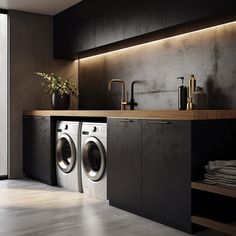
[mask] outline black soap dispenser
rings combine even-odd
[[[186,110],[187,106],[187,88],[188,87],[184,86],[184,77],[179,77],[176,79],[181,79],[182,81],[182,85],[178,87],[178,110]]]

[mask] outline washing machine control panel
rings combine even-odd
[[[98,127],[94,126],[91,126],[87,127],[82,130],[82,134],[84,135],[88,135],[94,133],[98,131]]]
[[[97,123],[99,124],[93,123],[95,124],[91,123],[83,123],[82,128],[82,135],[87,135],[85,136],[89,135],[93,136],[95,135],[101,137],[99,136],[103,136],[106,135],[107,131],[107,127],[105,123]]]

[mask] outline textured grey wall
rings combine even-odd
[[[208,95],[209,109],[236,109],[236,22],[229,24],[187,34],[135,47],[80,60],[79,88],[80,93],[79,106],[80,109],[119,109],[120,89],[115,85],[115,89],[112,93],[107,90],[108,80],[116,78],[125,80],[129,92],[130,86],[132,80],[139,80],[144,82],[135,85],[135,98],[139,105],[136,109],[177,109],[177,88],[181,82],[176,81],[176,77],[180,76],[184,76],[187,81],[190,77],[190,74],[195,74],[197,81],[197,85],[203,86]]]
[[[68,77],[73,76],[74,80],[77,80],[78,74],[78,63],[75,61],[69,61],[53,60],[53,17],[16,11],[10,11],[9,15],[10,17],[10,165],[9,174],[11,178],[15,178],[23,176],[22,163],[22,120],[23,110],[42,109],[50,109],[50,96],[45,94],[42,90],[40,80],[33,73],[37,71],[50,73],[54,72],[64,77]],[[77,108],[77,101],[73,99],[71,108]]]

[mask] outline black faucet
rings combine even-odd
[[[130,101],[126,104],[130,106],[130,110],[134,110],[134,107],[138,105],[139,104],[135,102],[134,99],[134,84],[140,81],[132,81],[131,86],[131,96]]]

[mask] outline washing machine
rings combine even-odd
[[[69,190],[78,192],[82,192],[81,169],[80,146],[80,135],[82,122],[64,121],[58,121],[56,127],[56,167],[57,181],[59,186]]]
[[[107,201],[107,171],[106,166],[107,134],[107,123],[91,123],[83,122],[82,126],[81,139],[81,161],[82,181],[82,185],[84,194],[102,200]]]

